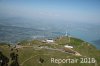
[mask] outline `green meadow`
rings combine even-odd
[[[12,66],[15,65],[13,66],[100,66],[100,50],[98,50],[92,45],[87,42],[83,41],[83,40],[71,37],[70,38],[70,42],[68,37],[61,37],[59,38],[54,39],[54,43],[49,43],[43,42],[40,40],[25,41],[25,40],[20,42],[19,44],[18,42],[18,46],[20,46],[20,48],[13,47],[11,44],[9,47],[9,44],[0,43],[0,50],[4,56],[5,56],[9,59],[8,66]],[[78,58],[76,59],[85,58],[95,58],[95,63],[89,63],[88,64],[89,60],[87,60],[87,63],[80,63],[81,60],[76,63],[59,63],[61,64],[55,63],[51,63],[51,58],[66,59],[73,59]],[[66,46],[67,44],[71,46],[73,46],[72,50],[76,51],[81,54],[81,56],[77,56],[73,54],[68,53],[64,51],[53,50],[54,49],[61,49],[63,50],[65,44]],[[15,60],[11,60],[10,54],[14,52],[14,53],[19,55],[17,57],[18,65],[17,65],[16,64],[14,65],[13,61]],[[47,49],[47,48],[53,48],[51,49]],[[45,48],[43,47],[48,47],[46,48]],[[93,61],[91,60],[90,60],[91,62]],[[10,65],[12,64],[13,62],[13,65]],[[1,58],[1,54],[0,56]],[[12,49],[14,50],[11,50]]]

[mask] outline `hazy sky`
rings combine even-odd
[[[100,22],[100,0],[0,0],[0,18],[16,17],[19,17],[31,19],[38,19],[36,20],[40,19],[49,21],[52,20],[57,20],[72,21],[77,22],[75,21],[84,22]]]
[[[21,27],[39,29],[51,31],[60,32],[64,32],[64,34],[67,30],[69,34],[70,33],[71,36],[73,36],[84,39],[84,40],[89,41],[100,40],[100,0],[0,0],[0,25],[14,26]]]

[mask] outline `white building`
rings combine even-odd
[[[45,41],[48,43],[53,43],[55,41],[51,39],[49,39]]]
[[[68,48],[73,48],[73,46],[64,45],[66,46],[63,47]]]
[[[46,39],[48,40],[42,40],[42,42],[47,43],[54,43],[54,40],[50,39]]]

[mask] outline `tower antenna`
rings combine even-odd
[[[66,31],[65,37],[66,35],[68,39],[69,44],[70,42],[70,34]]]

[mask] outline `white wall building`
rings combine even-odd
[[[73,48],[73,46],[64,45],[66,46],[63,47],[68,48]]]
[[[49,40],[49,39],[45,41],[48,43],[53,43],[55,41],[53,40]]]

